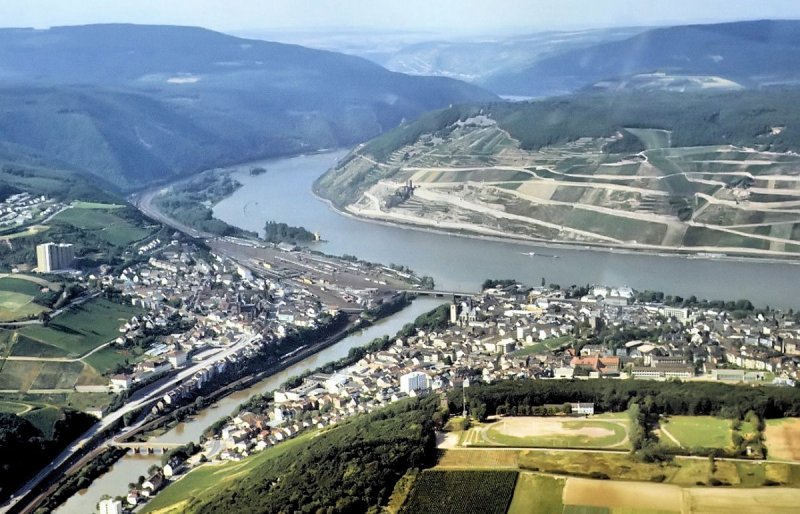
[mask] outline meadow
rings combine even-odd
[[[709,416],[671,416],[661,420],[660,429],[663,435],[660,440],[669,445],[675,445],[687,448],[719,448],[724,449],[732,446],[732,435],[731,420]]]
[[[90,232],[99,238],[115,246],[125,246],[145,238],[150,234],[151,230],[140,227],[132,223],[115,212],[120,207],[115,205],[108,207],[102,208],[96,204],[92,204],[87,207],[73,207],[63,211],[53,218],[50,222],[70,225],[79,229]]]

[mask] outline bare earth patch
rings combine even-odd
[[[769,457],[778,460],[789,460],[800,461],[800,418],[791,418],[767,423],[765,434]]]
[[[568,505],[578,505],[630,509],[650,510],[654,509],[681,512],[683,503],[683,490],[676,485],[656,484],[641,482],[631,482],[596,480],[569,477],[566,482],[563,492],[563,504]]]
[[[593,427],[585,426],[578,428],[572,428],[565,425],[576,421],[568,418],[562,419],[539,417],[516,417],[514,418],[507,418],[492,426],[493,428],[503,434],[514,437],[542,437],[562,435],[566,434],[578,436],[584,436],[592,438],[597,438],[615,435],[612,430],[599,427]]]

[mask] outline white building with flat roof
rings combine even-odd
[[[50,272],[60,270],[69,269],[74,261],[74,253],[72,244],[68,244],[44,243],[46,244],[37,245],[36,249],[37,259],[37,268],[39,272]]]
[[[425,373],[419,372],[411,372],[400,377],[400,387],[401,391],[408,394],[412,391],[421,391],[429,388],[429,382],[428,377]]]
[[[106,499],[99,502],[100,514],[121,514],[123,513],[121,501],[117,500],[110,499]]]

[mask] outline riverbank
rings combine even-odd
[[[447,229],[434,227],[421,221],[417,222],[409,220],[400,221],[360,215],[352,211],[340,209],[330,200],[320,195],[316,189],[312,188],[313,197],[323,203],[332,211],[339,215],[363,222],[407,230],[414,230],[433,234],[459,237],[499,243],[513,243],[533,247],[544,247],[556,249],[584,250],[611,253],[665,257],[675,257],[718,261],[772,263],[800,265],[800,255],[788,252],[777,252],[766,250],[725,247],[694,247],[690,249],[636,244],[618,244],[577,241],[567,241],[540,239],[503,233],[495,235],[488,234],[464,224],[459,228]],[[386,218],[393,216],[387,213]]]

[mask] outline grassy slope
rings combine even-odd
[[[437,397],[431,396],[423,399],[400,402],[372,413],[354,417],[319,432],[309,433],[287,443],[282,443],[236,464],[227,464],[217,469],[212,466],[205,466],[191,473],[168,488],[148,506],[146,512],[165,514],[171,512],[202,513],[231,512],[316,511],[334,507],[338,510],[357,512],[387,501],[397,481],[411,468],[428,466],[434,459],[434,440],[429,418],[438,407]]]
[[[71,309],[52,321],[49,326],[30,326],[20,329],[20,333],[35,340],[60,348],[74,356],[82,355],[103,344],[119,336],[118,328],[134,315],[141,311],[133,306],[117,304],[101,298],[97,298]]]

